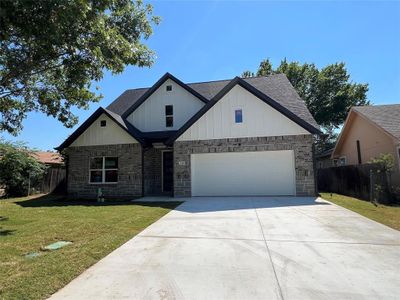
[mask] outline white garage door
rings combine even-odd
[[[286,151],[271,151],[216,153],[196,154],[191,154],[191,170],[192,196],[233,196],[276,195],[295,195],[295,178],[294,155],[292,150]]]

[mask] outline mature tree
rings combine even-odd
[[[1,0],[0,5],[0,131],[7,131],[15,135],[21,128],[21,122],[29,111],[39,111],[56,118],[69,128],[78,121],[71,111],[71,107],[87,108],[90,102],[99,100],[101,96],[91,90],[91,83],[101,80],[106,69],[114,73],[121,73],[126,65],[151,66],[155,57],[154,53],[142,42],[152,34],[152,25],[159,23],[159,18],[152,15],[151,5],[144,5],[142,1],[124,0],[50,0]]]
[[[322,138],[322,148],[330,146],[334,143],[336,135],[335,131],[345,120],[348,112],[352,106],[363,105],[369,104],[367,98],[368,84],[361,84],[352,82],[346,68],[344,63],[337,63],[329,65],[320,69],[313,64],[294,62],[289,62],[284,58],[275,70],[268,58],[261,62],[256,76],[264,76],[272,74],[284,73],[288,78],[306,104],[312,115],[328,136]],[[248,71],[242,74],[242,77],[249,77],[252,73]]]
[[[243,72],[241,76],[241,77],[246,78],[250,77],[254,77],[255,75],[254,73],[248,70],[247,70]]]
[[[7,142],[0,140],[0,185],[5,187],[6,196],[24,196],[28,194],[29,187],[36,187],[37,185],[43,177],[46,167],[45,165],[41,163],[32,156],[32,150],[28,149],[24,144]]]

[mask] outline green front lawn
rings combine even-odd
[[[387,206],[379,204],[378,206],[373,205],[371,202],[365,201],[350,197],[337,194],[332,194],[332,198],[330,193],[321,193],[322,198],[329,201],[353,211],[358,213],[366,217],[393,228],[399,230],[400,230],[400,206]]]
[[[0,200],[0,299],[44,299],[65,285],[90,266],[134,236],[178,205],[180,203],[132,203],[128,202],[99,204],[94,202],[74,201],[66,201],[61,198],[46,196],[34,199],[22,198],[16,199]],[[74,243],[58,250],[49,252],[40,252],[41,256],[34,258],[26,258],[24,254],[37,251],[42,247],[60,240],[72,241]]]

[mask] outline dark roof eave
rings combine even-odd
[[[164,143],[170,147],[175,141],[178,138],[210,109],[222,98],[237,84],[238,84],[245,89],[254,95],[280,112],[303,128],[312,134],[321,135],[322,133],[321,131],[299,117],[283,106],[242,79],[236,76],[232,81],[225,86],[219,93],[204,106],[191,118],[169,139]]]
[[[167,72],[149,89],[129,108],[122,114],[122,118],[126,118],[128,116],[134,111],[152,95],[166,80],[170,79],[186,90],[193,95],[203,102],[208,104],[208,99],[207,99],[199,93],[187,85],[171,74]]]
[[[66,148],[70,146],[90,125],[92,125],[95,120],[103,113],[107,115],[111,119],[120,127],[124,130],[141,144],[145,143],[140,135],[140,131],[136,129],[133,125],[124,120],[123,121],[126,128],[111,114],[105,108],[99,107],[94,113],[65,140],[62,144],[54,149],[58,151],[61,151]]]

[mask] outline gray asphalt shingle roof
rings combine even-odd
[[[131,89],[127,90],[124,92],[108,106],[107,105],[107,109],[117,114],[121,115],[133,105],[149,88],[139,88],[137,89]]]
[[[383,105],[363,106],[353,107],[353,110],[363,115],[377,125],[390,134],[400,140],[400,104],[393,104],[391,105]]]
[[[289,110],[300,118],[316,128],[320,128],[316,122],[307,108],[303,100],[299,96],[287,78],[284,74],[278,74],[265,77],[258,77],[244,78],[245,81]],[[119,115],[121,115],[131,107],[149,88],[141,88],[139,89],[132,89],[126,91],[107,107],[107,109]],[[222,90],[232,80],[221,80],[215,81],[186,84],[191,88],[207,99],[210,100]]]

